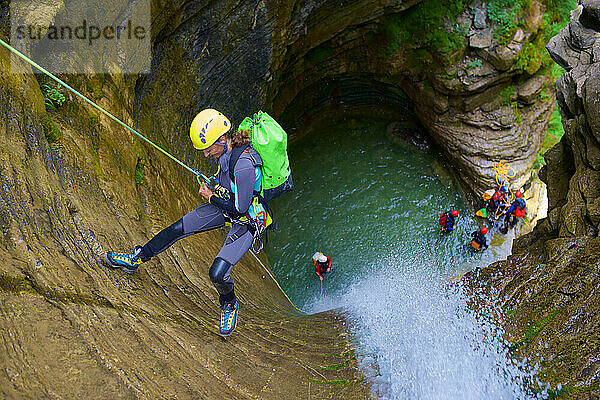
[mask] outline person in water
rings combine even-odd
[[[458,210],[453,210],[451,211],[447,211],[441,214],[439,220],[439,224],[442,228],[443,233],[448,233],[454,231],[456,228],[456,219],[460,216]]]
[[[526,202],[522,197],[522,193],[519,189],[515,194],[515,199],[507,210],[505,214],[504,225],[501,229],[501,233],[507,233],[508,229],[513,227],[517,224],[518,220],[524,217],[526,213]]]
[[[141,264],[164,251],[177,241],[190,235],[223,227],[226,222],[231,222],[232,226],[223,246],[208,270],[209,277],[218,293],[221,307],[220,332],[221,336],[229,336],[234,330],[237,323],[238,303],[234,290],[234,284],[230,275],[232,268],[252,246],[256,227],[246,222],[241,222],[240,218],[254,218],[259,214],[266,215],[264,207],[253,200],[255,193],[261,191],[261,158],[255,150],[249,147],[241,154],[234,168],[234,182],[230,181],[229,162],[233,148],[249,143],[248,131],[230,132],[230,121],[221,113],[212,109],[205,109],[194,118],[190,128],[190,136],[194,147],[202,152],[205,157],[217,158],[218,168],[215,179],[229,194],[229,198],[219,197],[203,182],[198,192],[208,202],[193,210],[171,225],[160,232],[143,246],[138,245],[129,253],[108,252],[105,259],[111,266],[119,268],[128,273],[134,273]]]
[[[330,257],[323,254],[317,251],[312,257],[315,268],[315,272],[322,281],[323,279],[322,273],[323,274],[331,272],[332,261]]]
[[[486,249],[488,248],[487,241],[485,236],[488,232],[488,228],[484,226],[479,230],[472,232],[471,237],[472,239],[470,243],[473,249],[477,251],[481,251]]]
[[[499,189],[495,192],[491,199],[490,199],[488,207],[492,214],[498,216],[504,213],[504,211],[508,206],[507,201],[508,189],[505,185],[501,185]]]

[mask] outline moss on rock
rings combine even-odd
[[[49,144],[59,144],[62,140],[62,134],[60,130],[54,123],[50,117],[46,114],[43,114],[41,118],[42,127],[44,132],[45,137]]]

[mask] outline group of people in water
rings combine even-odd
[[[514,195],[510,195],[507,185],[501,185],[486,202],[486,215],[499,219],[502,217],[499,229],[501,233],[506,234],[509,228],[513,228],[526,213],[526,203],[520,190],[517,190]],[[439,218],[439,224],[444,234],[452,233],[456,228],[456,224],[460,214],[458,210],[450,210],[442,213]],[[473,251],[482,251],[488,248],[487,240],[485,235],[489,233],[489,228],[483,225],[481,228],[472,232],[469,244]],[[317,251],[312,258],[315,268],[315,272],[321,281],[323,279],[323,274],[330,272],[332,263],[331,258]]]
[[[513,228],[526,213],[526,203],[520,190],[516,191],[512,197],[509,193],[509,188],[505,185],[501,185],[486,202],[485,215],[492,216],[496,219],[502,218],[499,228],[500,233],[506,234],[509,228]],[[450,233],[456,229],[456,223],[461,214],[456,210],[450,210],[441,214],[439,218],[439,224],[444,234]],[[483,226],[478,230],[472,231],[470,244],[471,248],[476,251],[481,251],[488,248],[486,235],[489,231],[488,227]]]

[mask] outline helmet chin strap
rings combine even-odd
[[[223,151],[222,155],[226,153],[227,151],[227,143],[222,143],[217,141],[217,142],[214,143],[217,144],[224,146],[223,147]]]

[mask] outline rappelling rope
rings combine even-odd
[[[113,120],[145,141],[182,166],[198,176],[205,176],[201,173],[190,167],[185,164],[154,143],[120,120],[96,104],[60,79],[49,72],[2,40],[0,38],[0,44],[1,44],[27,62],[35,67],[54,80],[69,90],[89,104],[100,111]]]
[[[323,293],[323,279],[320,279],[320,300],[322,299]]]
[[[496,174],[496,181],[499,186],[506,185],[509,183],[509,179],[516,177],[516,172],[511,168],[509,163],[504,160],[500,160],[502,161],[493,164],[493,169]]]
[[[113,120],[142,139],[161,152],[197,176],[199,181],[200,177],[207,182],[211,180],[203,174],[188,166],[154,143],[123,122],[76,90],[33,61],[5,42],[0,38],[0,43],[5,47],[33,66],[41,71],[46,75],[54,80],[69,90],[89,104],[100,111]],[[295,309],[304,313],[308,313],[305,311],[297,308],[278,283],[276,279],[252,251],[251,253],[273,280],[284,295]]]
[[[283,294],[294,308],[299,311],[303,313],[308,314],[307,312],[295,306],[295,305],[285,292],[281,287],[276,279],[256,255],[254,252],[250,251],[250,252],[263,268],[271,277]]]

